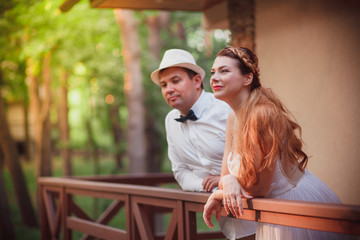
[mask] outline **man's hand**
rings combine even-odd
[[[209,175],[211,176],[207,176],[203,181],[202,183],[203,189],[207,192],[211,192],[216,186],[217,188],[220,180],[220,175]]]

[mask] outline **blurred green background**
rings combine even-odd
[[[37,192],[36,177],[42,176],[36,156],[36,134],[31,116],[31,106],[34,102],[31,95],[30,82],[32,77],[37,77],[37,89],[39,98],[38,107],[44,108],[46,93],[46,69],[51,75],[49,114],[49,127],[48,131],[51,153],[51,176],[65,176],[60,152],[64,149],[71,150],[72,176],[120,174],[129,173],[129,160],[126,154],[128,147],[126,137],[128,115],[129,115],[124,86],[124,78],[125,70],[121,34],[112,9],[91,9],[88,1],[80,1],[68,13],[63,13],[58,9],[63,0],[6,0],[0,2],[0,97],[5,109],[5,117],[12,136],[8,140],[14,141],[29,195],[34,209],[37,214],[36,196]],[[218,51],[229,43],[230,37],[229,31],[217,30],[206,33],[201,26],[201,13],[195,12],[174,11],[169,13],[167,25],[162,26],[160,34],[161,46],[159,53],[160,59],[165,50],[172,48],[186,49],[193,54],[198,64],[204,68],[208,74],[204,81],[205,89],[209,91],[208,73],[215,55]],[[150,79],[150,73],[159,66],[159,58],[152,57],[148,40],[150,33],[147,21],[150,17],[158,16],[160,11],[133,11],[136,22],[141,54],[140,59],[144,93],[144,107],[155,121],[151,128],[157,138],[152,140],[158,144],[156,164],[156,171],[171,172],[171,167],[166,155],[167,148],[165,136],[164,121],[165,115],[170,109],[163,100],[160,89]],[[11,220],[15,229],[16,239],[40,239],[39,227],[26,227],[22,222],[9,165],[4,159],[5,154],[0,152],[0,159],[2,176],[11,213]],[[66,73],[66,78],[69,136],[68,142],[64,143],[60,140],[59,113],[59,105],[64,100],[60,97],[59,90],[64,84],[61,80]],[[106,200],[96,201],[87,198],[86,204],[90,213],[95,216],[98,210],[107,204]],[[111,108],[116,110],[116,118],[124,137],[115,142],[113,125],[111,117]],[[48,55],[52,59],[45,69],[45,60]],[[210,43],[205,41],[205,34],[211,39]],[[115,156],[120,154],[121,158],[117,163]],[[19,114],[18,106],[25,111]],[[199,215],[198,222],[203,221]],[[199,228],[207,228],[200,224]]]

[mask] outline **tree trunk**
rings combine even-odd
[[[42,176],[52,176],[52,155],[51,126],[50,117],[51,95],[51,66],[50,66],[52,54],[48,52],[45,56],[43,60],[43,65],[42,72],[44,84],[44,96],[41,114],[41,118],[40,119],[43,125],[42,137],[42,141],[41,164],[41,170]]]
[[[208,58],[212,57],[213,48],[213,44],[212,39],[213,31],[211,30],[205,30],[204,41],[205,39],[205,56]]]
[[[114,11],[116,19],[121,31],[122,49],[124,58],[125,68],[124,84],[125,84],[124,88],[127,104],[129,114],[128,115],[127,142],[127,149],[129,161],[129,169],[130,173],[142,173],[146,172],[146,158],[145,135],[145,117],[142,79],[140,61],[140,47],[137,30],[137,23],[131,10],[115,9]]]
[[[147,172],[156,172],[160,171],[161,161],[161,148],[159,140],[159,135],[156,129],[155,124],[155,120],[150,109],[147,109],[146,114],[146,124],[147,154],[148,158],[147,163]],[[164,28],[168,28],[170,19],[170,14],[166,11],[160,11],[158,15],[151,16],[146,19],[146,22],[149,29],[149,38],[148,40],[149,50],[155,61],[159,60],[160,53],[163,43],[161,40],[161,32]]]
[[[58,109],[58,117],[59,131],[60,147],[60,151],[62,159],[63,169],[63,176],[72,176],[71,155],[71,151],[69,147],[69,132],[68,111],[69,113],[68,106],[68,79],[69,73],[65,70],[63,70],[60,81],[62,82],[59,88],[59,100],[60,98]]]
[[[0,152],[0,205],[0,239],[15,240],[15,236],[13,224],[11,218],[11,216],[9,204],[5,188],[5,186],[2,173],[2,157]]]
[[[25,135],[25,144],[24,142],[25,148],[25,158],[28,162],[29,161],[32,159],[31,156],[31,141],[30,136],[29,119],[29,112],[28,103],[26,100],[23,105],[24,107],[24,117]]]
[[[150,16],[146,19],[146,23],[148,27],[149,31],[149,36],[148,40],[149,50],[154,59],[157,60],[159,59],[160,51],[163,45],[163,43],[161,39],[161,30],[169,25],[170,16],[169,12],[165,11],[160,11],[158,15],[154,15]]]
[[[186,39],[186,34],[183,22],[179,21],[177,23],[176,21],[175,36],[176,37],[183,41],[184,43]]]
[[[110,109],[109,112],[112,130],[114,138],[114,144],[116,147],[115,159],[117,164],[117,167],[122,170],[123,166],[122,159],[124,155],[124,152],[122,148],[122,143],[124,140],[124,136],[122,128],[120,124],[119,113],[118,108],[119,110],[119,108],[118,104],[114,103],[110,105]]]
[[[255,50],[255,22],[254,18],[255,12],[255,5],[254,0],[228,0],[228,14],[230,30],[232,34],[232,41],[231,45],[235,47],[246,47],[252,50]]]
[[[11,174],[12,179],[15,193],[18,204],[23,222],[30,227],[34,227],[38,226],[36,217],[31,201],[24,176],[21,167],[19,158],[19,154],[16,147],[15,143],[9,131],[9,127],[6,118],[6,114],[5,109],[1,95],[0,96],[0,147],[4,155],[5,163],[9,169]]]
[[[31,59],[27,59],[27,71],[26,71],[29,84],[30,107],[35,130],[35,139],[36,151],[35,155],[37,163],[36,166],[37,169],[36,174],[37,177],[42,176],[51,176],[52,172],[51,159],[51,141],[50,132],[51,128],[49,115],[50,111],[51,97],[51,77],[50,68],[51,52],[44,57],[43,62],[43,70],[42,74],[44,82],[44,94],[43,101],[41,101],[39,93],[39,89],[38,76],[35,71],[36,65]]]

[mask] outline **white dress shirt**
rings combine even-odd
[[[215,98],[212,93],[202,91],[201,95],[191,109],[193,110],[198,119],[195,121],[188,120],[184,123],[173,120],[180,117],[180,111],[174,109],[169,112],[166,117],[165,124],[167,136],[168,148],[168,155],[172,165],[172,170],[175,178],[183,190],[188,191],[204,191],[202,184],[204,178],[210,175],[220,175],[221,171],[223,153],[225,146],[225,131],[227,118],[231,109],[226,103]]]
[[[187,120],[184,124],[173,119],[180,117],[180,111],[174,109],[169,112],[166,117],[165,124],[167,134],[168,150],[168,155],[172,165],[172,170],[175,178],[184,191],[204,191],[202,184],[204,178],[210,175],[221,175],[222,159],[225,146],[225,130],[228,115],[232,109],[226,103],[215,98],[212,93],[203,92],[191,109],[193,110],[198,119],[195,121]],[[234,239],[244,237],[255,233],[257,223],[239,219],[225,217],[221,217],[219,225],[225,236],[229,239]]]

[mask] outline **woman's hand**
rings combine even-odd
[[[205,222],[208,226],[209,228],[213,228],[213,223],[212,225],[211,216],[214,209],[216,212],[216,220],[218,221],[220,220],[221,206],[221,200],[217,199],[216,196],[217,194],[218,196],[221,191],[222,190],[216,190],[216,191],[212,193],[208,199],[206,205],[205,203],[203,214],[203,218]]]
[[[221,179],[221,183],[223,190],[223,202],[224,208],[227,214],[229,215],[230,213],[234,216],[238,218],[244,214],[241,197],[241,193],[244,197],[251,200],[252,196],[248,195],[242,188],[238,180],[234,175],[230,174],[227,175],[223,176]]]

